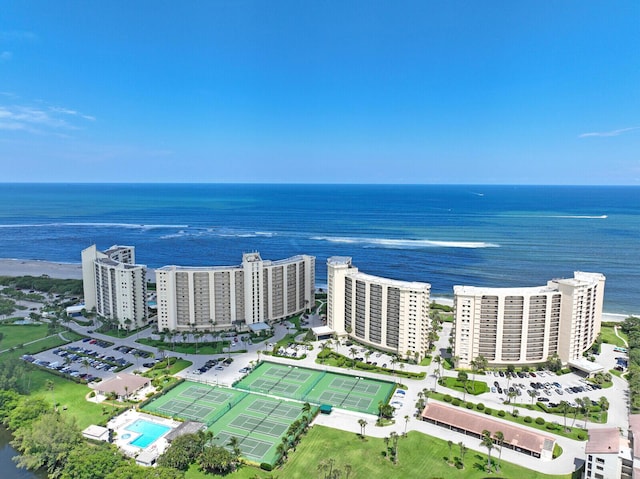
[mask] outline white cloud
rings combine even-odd
[[[580,134],[578,138],[595,137],[611,137],[618,136],[624,133],[635,130],[640,129],[640,127],[629,127],[631,128],[626,128],[615,130],[604,132],[592,132]]]
[[[0,53],[0,61],[5,62],[3,61],[8,61],[12,59],[12,52],[8,51],[3,51],[1,52]]]
[[[5,106],[0,106],[0,130],[19,130],[36,133],[56,132],[62,130],[76,130],[80,128],[77,120],[73,120],[76,118],[85,120],[94,121],[95,117],[83,114],[71,109],[47,106],[45,107],[37,107],[26,105],[7,105]]]

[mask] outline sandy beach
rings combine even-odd
[[[80,263],[58,263],[45,261],[10,259],[0,259],[0,276],[38,276],[47,275],[52,278],[65,279],[82,279],[82,269]]]

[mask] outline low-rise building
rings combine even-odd
[[[626,437],[622,436],[619,428],[608,428],[590,429],[588,432],[589,438],[585,448],[586,458],[583,478],[588,479],[632,479],[633,475],[633,457],[630,442]]]

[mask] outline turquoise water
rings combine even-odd
[[[607,313],[640,313],[640,187],[428,185],[288,185],[144,184],[1,184],[0,189],[0,253],[1,257],[80,263],[80,251],[95,242],[100,250],[116,244],[135,245],[137,262],[155,268],[167,265],[207,266],[240,264],[242,253],[258,250],[264,259],[276,260],[302,253],[317,256],[315,272],[318,286],[326,285],[326,261],[329,256],[352,256],[354,264],[363,272],[398,279],[431,283],[433,296],[452,295],[454,285],[497,287],[539,286],[554,278],[572,277],[575,270],[601,272],[607,277],[604,302]]]
[[[131,424],[125,428],[126,430],[141,434],[136,439],[130,442],[131,445],[141,448],[145,448],[171,429],[170,427],[156,423],[140,419]]]

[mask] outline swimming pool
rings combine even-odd
[[[145,448],[171,429],[169,426],[167,426],[153,422],[140,419],[128,425],[125,429],[128,431],[140,434],[138,437],[128,444],[141,448]]]

